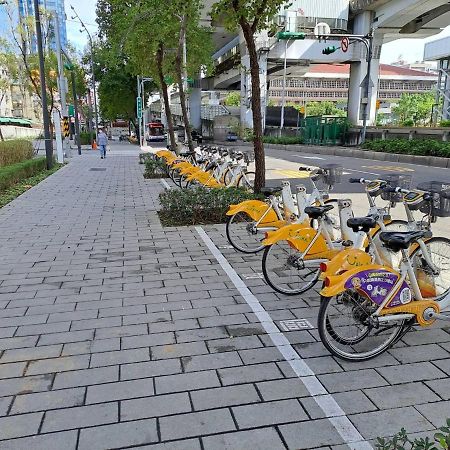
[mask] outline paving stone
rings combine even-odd
[[[450,334],[445,331],[441,329],[435,328],[431,328],[427,329],[419,329],[415,331],[408,332],[401,340],[411,346],[420,345],[431,343],[450,342]]]
[[[439,397],[434,394],[429,388],[422,383],[418,382],[391,386],[363,390],[364,392],[372,401],[376,405],[381,409],[393,408],[407,406],[412,406],[416,404],[438,401]]]
[[[33,361],[29,364],[27,371],[27,375],[35,375],[48,373],[59,372],[83,369],[87,368],[89,365],[90,355],[77,355],[79,356],[62,357],[55,359],[47,359],[43,360]]]
[[[19,327],[16,333],[16,336],[26,336],[44,334],[65,332],[69,331],[70,327],[70,322],[57,322],[53,323],[38,325],[33,325],[23,326]]]
[[[450,401],[441,402],[436,403],[432,403],[420,405],[416,405],[415,408],[431,423],[437,428],[439,428],[443,426],[447,426],[446,422],[449,417],[450,405]]]
[[[125,364],[121,366],[121,379],[126,380],[138,378],[151,377],[174,374],[182,372],[181,363],[179,359],[171,359],[167,360],[152,361],[130,364]]]
[[[201,450],[201,447],[199,439],[187,439],[185,440],[181,440],[168,442],[164,443],[149,445],[138,447],[141,450],[187,450],[185,449],[194,450]]]
[[[39,339],[39,346],[55,344],[78,342],[83,341],[92,340],[94,336],[94,330],[85,330],[81,331],[75,331],[59,333],[54,333],[42,335]]]
[[[126,349],[144,347],[150,347],[176,343],[174,333],[169,332],[167,333],[155,333],[137,336],[125,337],[122,338],[122,349]]]
[[[226,353],[207,354],[209,355],[190,356],[182,357],[182,362],[185,372],[197,371],[201,370],[216,369],[220,368],[238,366],[243,365],[242,361],[238,353],[234,352],[224,352]]]
[[[130,446],[141,445],[159,441],[158,436],[156,420],[144,420],[107,425],[99,426],[93,428],[81,429],[78,449],[81,450],[104,450],[114,448],[121,448]]]
[[[308,417],[299,402],[294,399],[290,399],[259,404],[239,406],[231,408],[239,429],[251,428],[307,420]]]
[[[291,378],[289,379],[284,379],[257,383],[257,387],[263,398],[266,401],[290,398],[300,397],[304,397],[309,395],[308,391],[302,382],[297,378]]]
[[[105,339],[109,338],[129,336],[146,335],[148,331],[147,325],[143,324],[137,325],[130,325],[114,327],[104,328],[98,329],[96,332],[96,339]]]
[[[244,314],[229,314],[223,315],[210,317],[198,318],[199,322],[202,327],[213,327],[220,326],[233,325],[248,324],[248,320]],[[239,305],[231,305],[230,308],[234,308]],[[247,308],[249,307],[246,305],[241,305]],[[219,314],[223,314],[222,312]]]
[[[161,437],[162,440],[167,440],[206,435],[235,430],[234,421],[228,409],[219,409],[215,410],[177,415],[175,416],[163,417],[159,420]]]
[[[85,394],[85,388],[76,388],[74,389],[68,389],[53,391],[36,393],[16,396],[11,409],[11,414],[19,414],[31,412],[42,411],[50,409],[57,409],[83,405]]]
[[[332,394],[334,399],[342,410],[347,414],[353,414],[377,410],[377,408],[362,391],[352,391],[350,392],[345,392]],[[312,419],[319,419],[327,417],[322,408],[319,406],[314,398],[309,396],[300,399],[300,401],[307,413]]]
[[[2,416],[6,415],[11,404],[13,399],[12,397],[1,397],[0,400],[0,416]]]
[[[366,370],[352,371],[348,371],[344,373],[338,373],[321,375],[318,377],[321,382],[330,393],[338,392],[342,392],[386,385],[387,383],[375,370],[371,369]]]
[[[116,351],[99,353],[92,355],[91,360],[90,367],[96,367],[129,363],[142,361],[146,361],[150,359],[149,350],[141,347],[140,349],[133,349]]]
[[[430,387],[433,391],[443,399],[446,400],[450,400],[450,381],[449,377],[444,379],[440,379],[436,380],[426,381],[426,385]]]
[[[189,343],[171,344],[160,346],[152,347],[151,351],[153,359],[160,359],[175,358],[185,356],[191,356],[195,355],[208,354],[209,352],[204,342],[193,342]]]
[[[429,362],[419,362],[421,363],[408,364],[404,364],[400,366],[381,367],[376,370],[391,384],[398,384],[410,382],[437,379],[446,377],[445,373],[439,370],[439,369]]]
[[[180,319],[182,320],[171,321],[167,321],[156,323],[149,323],[149,329],[151,333],[168,332],[176,331],[181,330],[187,330],[199,328],[199,325],[197,319]]]
[[[184,343],[188,342],[197,341],[207,340],[219,338],[228,337],[229,335],[224,327],[215,327],[213,328],[205,328],[192,330],[178,331],[176,333],[176,338],[178,343]]]
[[[245,364],[254,364],[267,362],[280,361],[285,359],[280,352],[276,347],[267,347],[265,348],[260,348],[256,349],[244,350],[239,351],[239,354]]]
[[[146,418],[158,417],[189,412],[192,410],[188,393],[179,393],[175,394],[159,395],[158,396],[139,398],[130,400],[125,400],[121,402],[121,421],[125,421]]]
[[[301,422],[295,424],[281,425],[279,429],[286,443],[288,448],[297,449],[312,449],[318,447],[329,445],[333,447],[343,443],[343,439],[338,433],[329,420],[324,419]]]
[[[243,383],[269,380],[274,379],[279,379],[284,378],[275,363],[268,363],[266,364],[258,364],[249,366],[245,366],[233,368],[218,369],[218,372],[223,385],[239,384]]]
[[[119,381],[119,366],[107,366],[109,367],[104,367],[89,369],[66,372],[56,374],[53,389],[62,389],[72,387],[94,385],[104,383]]]
[[[37,434],[41,420],[42,420],[43,413],[35,413],[31,414],[25,414],[13,416],[0,417],[0,439],[2,440],[33,435],[33,434]]]
[[[19,363],[1,364],[0,367],[0,379],[10,378],[15,377],[19,377],[23,375],[26,366],[26,362],[17,362]]]
[[[405,408],[388,409],[388,410],[363,413],[349,417],[364,438],[369,439],[373,439],[377,437],[381,437],[390,436],[398,432],[402,427],[406,427],[410,430],[416,431],[425,431],[434,429],[433,425],[428,421],[412,407],[403,407]]]
[[[196,372],[184,374],[180,374],[157,377],[155,380],[155,389],[157,394],[186,391],[220,386],[220,382],[215,371],[204,371],[200,372]]]
[[[448,375],[450,375],[450,358],[447,359],[435,360],[434,359],[433,364]]]
[[[157,322],[162,322],[171,321],[172,317],[170,312],[160,312],[156,313],[142,314],[137,315],[123,316],[123,325],[143,324],[147,324],[147,323],[151,324]]]
[[[46,358],[51,358],[58,357],[61,353],[62,345],[54,345],[50,346],[34,347],[19,349],[13,349],[5,351],[0,359],[0,363],[12,362],[29,361]]]
[[[104,404],[84,406],[52,411],[47,411],[42,427],[42,432],[46,432],[59,431],[78,428],[88,427],[110,423],[114,423],[118,421],[118,403],[102,403]]]
[[[286,449],[276,430],[273,428],[261,428],[256,430],[235,432],[204,437],[202,439],[205,450],[245,450],[249,449],[256,450],[279,450]]]
[[[172,314],[173,319],[176,320],[192,318],[197,318],[215,316],[219,315],[217,309],[213,307],[205,308],[198,308],[189,310],[179,311],[173,311]]]
[[[28,336],[26,337],[15,337],[0,339],[0,351],[5,350],[12,349],[16,349],[28,347],[34,347],[38,339],[38,336]]]
[[[154,393],[153,378],[144,378],[144,379],[105,384],[93,386],[89,386],[87,390],[86,404],[99,403],[130,398],[145,397],[153,395]]]
[[[75,450],[77,445],[78,432],[75,430],[69,431],[39,435],[28,437],[4,441],[0,442],[0,450],[21,450],[25,449],[40,450]]]
[[[433,360],[437,360],[446,358],[450,358],[450,353],[445,350],[440,346],[436,344],[428,344],[424,345],[416,345],[412,347],[405,347],[391,349],[390,352],[392,355],[402,363],[411,363],[423,361],[429,361],[431,356]]]
[[[240,405],[250,403],[260,402],[259,396],[254,386],[250,384],[242,385],[216,388],[212,389],[205,389],[197,391],[192,391],[191,394],[192,401],[195,410],[214,409],[212,408]]]
[[[256,336],[247,336],[243,337],[235,338],[220,339],[207,341],[208,347],[211,353],[217,353],[238,350],[250,349],[263,347],[261,340]]]
[[[44,374],[46,375],[30,376],[19,378],[8,379],[0,380],[0,397],[4,396],[22,394],[49,390],[51,387],[53,379],[53,374]]]

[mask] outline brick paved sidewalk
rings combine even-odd
[[[331,359],[318,339],[316,329],[284,332],[280,321],[301,318],[315,324],[318,302],[314,293],[296,299],[275,294],[258,277],[261,256],[244,256],[226,248],[223,225],[204,229],[252,292],[243,297],[195,227],[162,229],[156,213],[157,195],[163,188],[159,180],[144,181],[135,146],[114,144],[105,161],[93,153],[74,158],[69,165],[0,211],[0,449],[104,449],[134,447],[162,449],[331,449],[364,448],[365,443],[347,445],[338,429],[343,419],[366,440],[396,432],[401,427],[428,436],[450,416],[450,333],[443,327],[410,333],[390,352],[368,363],[350,364]],[[330,419],[319,404],[335,400],[341,409]],[[305,362],[313,373],[300,377],[298,372]],[[313,397],[311,391],[321,386],[327,390]]]

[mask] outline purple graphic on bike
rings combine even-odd
[[[381,305],[396,284],[399,278],[399,275],[385,270],[377,270],[372,269],[359,272],[348,279],[345,284],[345,289],[352,289],[356,290],[364,295],[376,304]],[[412,295],[407,283],[403,281],[402,286],[398,290],[389,304],[388,307],[393,307],[402,305],[408,303],[412,300]]]

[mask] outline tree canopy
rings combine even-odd
[[[427,123],[431,120],[432,109],[435,102],[435,94],[432,92],[425,92],[427,93],[413,94],[403,93],[396,106],[391,109],[395,117],[397,123],[404,125],[411,126],[425,125]]]

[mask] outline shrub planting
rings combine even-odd
[[[45,157],[40,158],[32,159],[20,162],[15,164],[0,168],[0,192],[7,189],[26,178],[31,177],[46,168],[46,161]]]
[[[299,136],[283,136],[279,137],[271,136],[265,136],[263,139],[264,143],[272,144],[287,145],[303,144],[304,142],[303,138]]]
[[[33,146],[31,141],[25,140],[8,140],[6,141],[0,142],[0,167],[4,167],[27,160],[33,158]]]
[[[378,139],[371,141],[366,141],[363,146],[364,149],[380,152],[403,154],[426,156],[450,157],[450,142],[443,142],[430,139],[418,140],[396,139],[388,139],[384,140]]]
[[[257,198],[256,195],[242,188],[216,188],[212,189],[201,186],[190,189],[175,189],[167,190],[161,193],[159,198],[161,206],[159,213],[161,221],[164,226],[178,226],[204,224],[225,223],[227,218],[226,214],[231,204],[236,204],[245,200]]]

